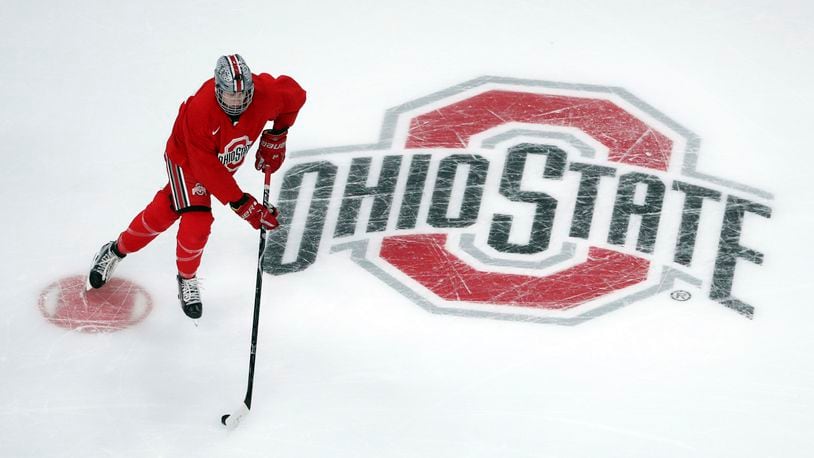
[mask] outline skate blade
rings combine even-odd
[[[85,290],[86,292],[91,290],[92,288],[93,290],[92,284],[91,286],[89,275],[87,278],[86,276]]]

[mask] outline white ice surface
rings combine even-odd
[[[139,2],[10,0],[0,16],[0,136],[2,140],[0,254],[0,456],[11,457],[807,457],[814,453],[814,311],[810,300],[813,214],[811,129],[814,112],[814,7],[809,1],[655,1],[233,2],[149,1]],[[574,328],[433,315],[422,310],[340,254],[325,256],[303,273],[265,279],[253,412],[235,431],[225,432],[218,418],[240,405],[245,387],[257,235],[221,206],[215,209],[216,222],[203,264],[205,316],[197,329],[181,314],[174,295],[174,229],[122,264],[116,274],[142,284],[155,298],[154,310],[141,324],[120,332],[93,334],[66,331],[45,321],[37,308],[38,293],[55,279],[84,272],[98,247],[121,231],[164,182],[162,151],[179,103],[208,78],[218,55],[240,51],[254,70],[293,75],[309,92],[309,100],[289,138],[289,151],[375,142],[385,109],[484,74],[624,87],[701,136],[700,170],[774,192],[773,218],[755,225],[749,240],[767,254],[763,266],[739,264],[737,292],[759,308],[751,321],[700,296],[681,304],[662,294]],[[248,164],[236,175],[243,188],[259,194],[262,179]]]

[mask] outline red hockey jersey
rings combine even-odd
[[[274,121],[274,129],[284,129],[294,124],[298,113],[306,98],[306,92],[291,78],[285,75],[275,78],[268,74],[252,75],[254,86],[254,96],[250,105],[240,116],[235,124],[223,111],[216,100],[214,79],[207,80],[195,94],[182,103],[166,147],[166,152],[169,159],[190,174],[224,204],[240,199],[243,193],[232,176],[244,161],[250,148],[269,121]]]

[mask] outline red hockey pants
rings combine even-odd
[[[119,235],[117,242],[117,248],[123,255],[139,251],[161,233],[168,229],[174,222],[180,218],[180,223],[177,235],[176,262],[179,274],[183,277],[189,278],[194,277],[201,262],[201,257],[208,239],[213,221],[211,210],[205,207],[196,207],[184,209],[180,212],[176,212],[173,206],[173,196],[170,184],[159,191],[145,209],[134,218],[126,230]]]

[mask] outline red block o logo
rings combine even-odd
[[[441,298],[450,301],[462,301],[530,307],[544,309],[568,309],[646,280],[650,262],[644,258],[591,246],[587,261],[547,276],[533,276],[481,271],[469,265],[446,249],[446,234],[387,237],[383,240],[379,256]],[[433,148],[466,148],[472,136],[509,122],[573,128],[585,133],[608,148],[608,161],[663,171],[668,169],[673,147],[672,140],[644,122],[610,101],[604,99],[492,90],[415,117],[411,121],[406,145],[408,149]]]

